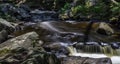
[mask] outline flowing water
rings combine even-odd
[[[78,56],[85,57],[98,58],[102,58],[106,57],[111,58],[112,64],[119,64],[120,62],[119,60],[120,58],[119,54],[118,56],[116,55],[109,56],[109,55],[98,53],[88,53],[80,52],[76,52],[76,49],[72,47],[68,47],[71,52],[71,54],[69,55],[74,56]],[[114,53],[114,51],[111,51],[111,53]],[[88,49],[87,51],[89,51]],[[105,51],[105,50],[104,49],[104,51]]]
[[[119,36],[118,38],[110,35],[103,35],[96,32],[96,30],[99,24],[99,21],[98,23],[94,23],[91,28],[91,33],[90,33],[88,42],[86,42],[86,45],[83,40],[85,35],[84,34],[85,30],[86,32],[86,26],[90,23],[86,22],[61,22],[51,21],[47,21],[45,22],[41,22],[36,24],[31,27],[32,26],[26,26],[24,29],[24,30],[17,31],[11,35],[17,36],[31,31],[36,31],[40,36],[40,40],[44,41],[45,43],[44,42],[43,46],[53,49],[52,50],[58,51],[59,49],[64,48],[68,50],[69,52],[69,56],[78,56],[85,57],[100,58],[107,57],[111,58],[113,64],[120,64],[120,60],[119,62],[120,56],[120,45],[119,41],[120,43]],[[62,52],[65,52],[64,49],[62,49]]]

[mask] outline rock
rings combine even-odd
[[[47,21],[50,20],[48,21],[53,20],[57,20],[58,18],[58,14],[54,11],[45,11],[44,9],[44,11],[36,9],[36,10],[31,11],[32,19],[32,21],[36,22],[43,21]]]
[[[29,21],[31,17],[31,16],[29,12],[30,11],[27,7],[26,9],[27,5],[25,8],[25,4],[23,8],[23,6],[16,8],[13,12],[15,16],[16,18],[17,16],[17,19],[25,21]],[[12,10],[11,9],[11,11],[12,11]]]
[[[15,27],[9,22],[1,18],[0,19],[0,31],[5,29],[5,30],[9,32],[13,32]]]
[[[78,57],[72,56],[74,57],[65,57],[61,59],[61,64],[112,64],[111,60],[108,58],[94,58],[82,57]]]
[[[38,41],[39,46],[42,46],[44,42],[41,40]]]
[[[2,16],[5,16],[6,18],[7,19],[10,21],[12,19],[18,19],[24,21],[29,21],[31,16],[30,17],[29,11],[30,11],[27,6],[21,4],[19,7],[15,6],[11,4],[1,4],[0,7],[0,11],[2,12]],[[7,18],[12,18],[10,19]],[[8,16],[10,17],[7,17]]]
[[[54,54],[45,53],[43,52],[44,53],[39,52],[39,53],[31,55],[28,59],[23,62],[22,64],[31,64],[29,63],[36,64],[60,64],[59,60],[57,58]]]
[[[6,30],[2,30],[1,32],[0,30],[0,43],[1,43],[7,39],[8,38],[8,34]]]
[[[0,63],[14,64],[31,64],[29,63],[37,64],[60,64],[59,60],[57,58],[54,54],[48,53],[44,51],[42,51],[38,49],[28,49],[30,50],[23,48],[19,47],[19,48],[14,49],[10,52],[11,53],[6,56],[5,57],[5,58],[0,59],[1,60],[3,61],[0,61]]]
[[[20,36],[16,37],[4,42],[5,43],[0,44],[0,48],[1,50],[4,49],[9,49],[10,50],[15,49],[19,47],[27,48],[35,46],[35,45],[37,42],[36,41],[38,38],[38,34],[35,32],[31,32],[24,34]]]
[[[99,44],[103,47],[104,46],[108,46],[109,44],[108,43],[100,42]]]
[[[100,45],[96,42],[87,42],[84,44],[89,45]]]
[[[120,47],[119,43],[115,42],[117,43],[113,42],[112,41],[111,46],[113,49],[119,49]]]
[[[86,59],[83,63],[84,64],[112,64],[111,59],[109,58],[90,58]]]
[[[68,55],[70,52],[67,47],[67,44],[60,42],[53,42],[55,43],[51,42],[53,43],[44,44],[43,46],[46,51],[54,53],[58,55]]]
[[[82,62],[87,58],[75,57],[64,57],[66,58],[61,58],[61,64],[82,64]]]
[[[114,33],[114,30],[109,26],[110,25],[104,22],[101,22],[98,28],[97,32],[104,35],[110,35]]]

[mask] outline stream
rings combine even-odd
[[[95,31],[97,28],[97,24],[98,26],[99,22],[97,22],[93,24],[91,32],[89,36],[89,41],[84,44],[84,34],[86,26],[90,23],[88,22],[84,22],[68,21],[61,22],[53,21],[43,21],[45,22],[40,22],[36,24],[31,23],[29,23],[34,25],[30,26],[32,25],[28,26],[26,26],[23,30],[19,31],[17,31],[14,33],[13,34],[14,36],[18,36],[25,33],[32,31],[36,31],[40,36],[40,40],[44,41],[43,47],[44,47],[46,51],[55,53],[58,57],[66,57],[66,53],[67,55],[69,51],[69,56],[79,56],[83,57],[100,58],[104,58],[106,57],[111,58],[113,64],[118,64],[120,63],[119,58],[120,60],[120,51],[119,46],[120,48],[120,43],[118,42],[120,42],[119,38],[116,37],[111,35],[110,36],[106,35],[104,35],[100,34]]]
[[[93,62],[92,64],[96,64],[94,62],[98,63],[101,64],[120,64],[120,60],[119,62],[120,56],[120,32],[117,28],[116,30],[115,26],[114,26],[107,22],[95,21],[94,23],[92,20],[88,21],[72,20],[69,19],[65,20],[61,20],[59,17],[59,13],[55,11],[51,11],[38,9],[32,9],[32,10],[27,7],[23,5],[16,7],[13,5],[6,3],[8,4],[0,4],[0,11],[2,16],[4,17],[0,18],[0,63],[6,64],[4,63],[11,64],[40,64],[38,63],[45,64],[59,64],[61,63],[57,62],[57,59],[73,57],[77,58],[76,60],[72,59],[70,59],[71,63],[72,64],[79,64],[78,59],[79,60],[80,60],[82,64],[87,64],[91,63],[89,61]],[[7,14],[8,14],[7,19],[3,16]],[[16,22],[8,22],[5,20],[15,21]],[[69,64],[70,62],[68,63],[62,62],[65,64]],[[72,63],[72,60],[77,63]],[[87,61],[83,60],[85,59],[89,59]],[[6,20],[1,19],[3,18],[6,19]],[[89,63],[84,63],[84,62],[88,62]],[[84,57],[83,58],[83,59],[80,58]],[[65,60],[66,61],[69,59]],[[107,57],[107,61],[106,59]]]

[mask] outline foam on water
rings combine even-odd
[[[96,58],[100,58],[109,57],[104,54],[95,54],[83,53],[75,53],[71,55],[76,56],[87,57]],[[120,64],[120,56],[113,56],[108,58],[111,58],[112,64]]]

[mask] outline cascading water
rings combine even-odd
[[[105,57],[111,58],[113,64],[119,64],[120,63],[119,59],[120,59],[120,55],[116,55],[116,53],[119,54],[119,52],[117,52],[116,50],[114,50],[111,48],[110,47],[99,47],[100,50],[102,50],[98,52],[95,46],[84,46],[85,48],[83,49],[83,51],[80,52],[77,52],[78,49],[72,46],[69,46],[67,47],[69,49],[70,52],[70,54],[69,54],[71,56],[91,57],[91,58],[104,58]],[[86,51],[86,52],[83,52],[83,51]],[[108,51],[108,49],[110,50]],[[83,47],[83,46],[82,47]],[[96,50],[95,49],[96,49]],[[119,50],[119,49],[118,49]],[[91,52],[92,52],[92,53]],[[94,52],[94,53],[93,52]]]

